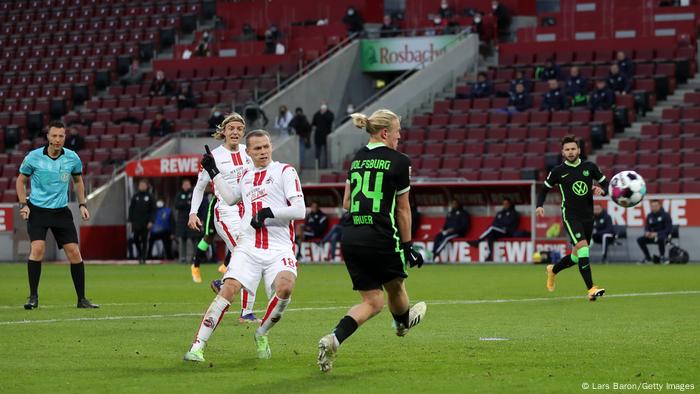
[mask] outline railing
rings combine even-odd
[[[279,83],[275,88],[269,91],[257,100],[258,104],[261,105],[266,101],[290,85],[299,78],[332,56],[348,44],[358,36],[358,33],[354,33],[342,41],[325,52],[318,58],[303,67],[295,73]]]
[[[405,71],[398,77],[357,106],[355,111],[361,112],[365,108],[369,106],[386,93],[404,81],[416,71],[425,67],[427,63],[427,59],[418,66]],[[457,34],[454,39],[449,42],[445,47],[449,47],[461,40],[471,32],[471,29],[464,29]],[[411,29],[415,31],[420,29]]]

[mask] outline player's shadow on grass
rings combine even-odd
[[[374,370],[366,370],[359,372],[349,373],[341,369],[332,371],[328,373],[321,373],[315,363],[309,368],[309,372],[303,374],[304,376],[292,378],[285,378],[282,370],[277,377],[266,383],[259,383],[240,386],[241,392],[268,393],[284,391],[286,393],[306,393],[310,391],[311,386],[314,392],[337,392],[339,388],[343,388],[357,387],[357,382],[382,372],[376,369]]]

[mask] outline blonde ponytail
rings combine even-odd
[[[362,129],[366,128],[368,123],[368,119],[367,116],[361,113],[354,113],[350,115],[352,119],[354,125],[358,128]]]
[[[391,128],[392,123],[395,119],[400,122],[400,117],[393,112],[387,109],[379,109],[373,113],[368,117],[361,113],[355,113],[351,115],[352,120],[354,125],[359,128],[365,128],[369,134],[373,135],[386,128],[387,129]]]

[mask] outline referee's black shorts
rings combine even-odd
[[[59,208],[53,209],[37,207],[28,202],[30,212],[27,225],[30,241],[45,240],[47,232],[50,228],[53,234],[57,244],[60,250],[65,244],[74,243],[78,243],[78,238],[71,211],[68,207]]]
[[[592,218],[589,220],[571,219],[563,218],[565,231],[566,231],[573,245],[575,245],[582,240],[586,240],[590,245],[594,224],[594,222]]]
[[[405,278],[408,276],[406,272],[406,267],[402,253],[394,251],[385,251],[363,247],[341,245],[346,267],[350,275],[353,285],[353,290],[365,291],[369,290],[382,289],[382,285],[397,278]]]

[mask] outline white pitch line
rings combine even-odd
[[[185,317],[202,316],[201,312],[197,313],[158,314],[150,315],[118,316],[89,317],[58,319],[30,320],[0,321],[0,326],[7,325],[54,323],[80,321],[97,321],[130,320]],[[425,301],[430,305],[459,305],[490,304],[528,302],[553,301],[572,300],[579,300],[585,298],[581,296],[567,296],[561,297],[514,299],[469,300],[445,300]],[[658,296],[691,295],[700,294],[700,290],[688,290],[686,291],[664,292],[633,293],[606,295],[605,298],[618,298],[635,297]],[[331,306],[327,307],[311,307],[291,308],[287,310],[291,312],[316,311],[347,309],[351,306]],[[142,305],[148,305],[147,302]]]

